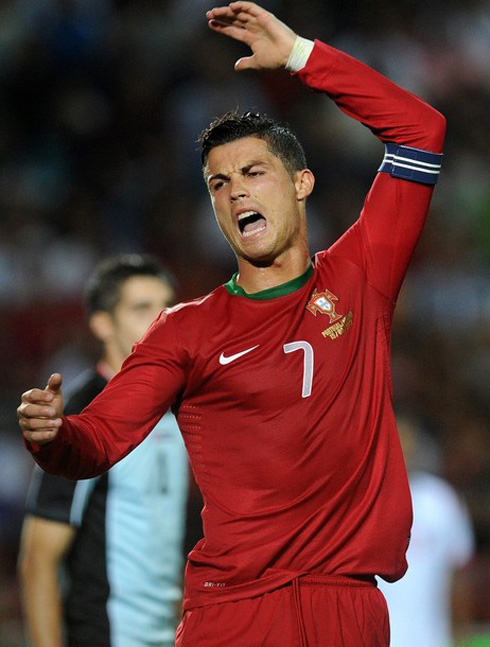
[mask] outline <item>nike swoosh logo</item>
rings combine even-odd
[[[222,352],[219,358],[219,363],[222,365],[226,365],[232,362],[246,354],[257,348],[259,345],[255,346],[247,349],[229,356],[225,356]]]

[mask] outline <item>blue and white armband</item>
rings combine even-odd
[[[407,180],[429,185],[436,185],[441,167],[442,155],[403,145],[392,143],[387,143],[383,161],[378,171],[388,173],[393,177]]]

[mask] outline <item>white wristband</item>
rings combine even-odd
[[[305,66],[314,47],[314,42],[301,36],[297,36],[285,67],[289,72],[297,72]]]

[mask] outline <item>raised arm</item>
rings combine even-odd
[[[210,28],[247,44],[252,49],[252,56],[240,59],[234,69],[286,69],[297,74],[304,84],[329,96],[344,113],[365,125],[386,145],[386,153],[373,186],[367,197],[361,216],[352,228],[331,248],[330,252],[346,257],[361,268],[370,284],[392,301],[396,298],[417,241],[422,230],[441,163],[441,153],[445,132],[445,119],[424,101],[395,84],[363,63],[322,42],[303,39],[267,11],[250,2],[234,2],[227,6],[214,9],[207,13]]]
[[[384,142],[395,142],[409,146],[417,146],[436,153],[442,149],[445,121],[439,113],[416,96],[400,88],[383,76],[359,61],[319,41],[312,42],[301,38],[291,29],[270,12],[251,2],[237,1],[225,6],[213,8],[206,13],[209,27],[215,31],[242,42],[251,48],[252,54],[236,61],[235,70],[256,69],[277,69],[286,68],[293,72],[300,72],[300,79],[306,84],[329,95],[345,113],[369,127]]]
[[[344,113],[366,125],[385,145],[385,155],[370,191],[367,196],[359,219],[332,247],[328,252],[345,257],[362,269],[368,283],[392,301],[396,299],[412,255],[423,228],[441,164],[441,153],[445,132],[445,119],[441,114],[415,95],[401,88],[363,63],[317,40],[305,66],[297,74],[303,83],[328,95]]]

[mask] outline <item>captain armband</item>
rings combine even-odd
[[[383,161],[378,171],[389,173],[392,177],[411,181],[428,185],[436,185],[441,167],[442,155],[403,145],[399,145],[394,143],[387,143]]]

